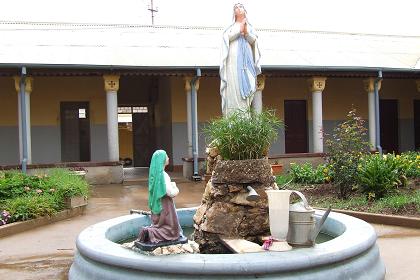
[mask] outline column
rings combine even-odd
[[[375,111],[375,101],[374,88],[375,78],[368,78],[363,81],[365,90],[368,94],[368,121],[369,129],[368,127],[369,139],[369,143],[371,151],[377,150],[376,149],[376,132]],[[379,81],[378,84],[378,91],[380,90],[381,86],[381,81]]]
[[[193,157],[192,148],[192,125],[191,104],[191,81],[192,77],[184,77],[185,85],[186,100],[187,108],[187,155],[188,159]]]
[[[193,157],[192,146],[192,114],[191,93],[192,95],[191,88],[191,83],[192,77],[188,76],[184,78],[185,85],[184,86],[186,95],[187,113],[187,140],[188,138],[187,145],[187,155],[190,159],[191,158]],[[196,91],[198,92],[199,88],[199,80],[197,80],[195,84]]]
[[[260,75],[258,76],[257,77],[257,89],[254,95],[252,102],[252,108],[255,112],[260,113],[262,112],[263,105],[262,104],[262,91],[264,90],[265,86],[265,75]]]
[[[103,77],[105,86],[107,106],[107,125],[108,147],[108,153],[109,161],[119,161],[119,150],[118,127],[118,107],[117,94],[119,87],[119,75],[104,75]]]
[[[26,120],[26,126],[25,128],[27,137],[26,138],[27,154],[28,152],[27,164],[32,164],[31,153],[31,134],[30,111],[30,95],[32,91],[33,87],[33,77],[26,77],[25,80],[26,83],[25,88],[26,110],[25,118]],[[22,163],[23,157],[23,136],[21,104],[20,87],[20,76],[14,76],[15,88],[18,95],[18,110],[19,132],[19,155],[20,163]]]
[[[326,77],[313,77],[308,80],[309,89],[312,94],[312,98],[313,130],[313,153],[323,153],[323,129],[322,106],[322,91],[324,90],[326,81]]]

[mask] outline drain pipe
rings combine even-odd
[[[27,129],[26,117],[27,113],[26,108],[26,92],[25,94],[26,86],[26,67],[23,66],[21,69],[20,90],[19,95],[20,93],[21,105],[21,116],[22,138],[22,164],[21,162],[22,167],[22,171],[23,173],[27,173],[27,161],[28,157],[27,134]]]
[[[382,72],[380,69],[378,72],[378,76],[375,80],[374,83],[374,87],[375,107],[375,118],[376,134],[375,139],[376,137],[376,148],[380,155],[382,156],[383,153],[381,145],[380,136],[380,121],[379,102],[378,83],[383,80],[382,79]]]
[[[191,102],[192,124],[192,141],[193,163],[193,172],[192,179],[195,181],[201,181],[201,176],[199,176],[198,169],[198,128],[197,105],[197,93],[195,85],[196,81],[201,77],[201,71],[199,67],[196,71],[196,76],[191,79]]]

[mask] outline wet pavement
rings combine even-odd
[[[65,220],[0,239],[0,279],[67,279],[67,274],[73,259],[76,237],[82,230],[92,224],[115,217],[128,214],[130,209],[147,209],[147,181],[143,179],[134,179],[121,185],[105,185],[92,187],[92,194],[84,215]],[[378,225],[374,225],[379,237],[378,242],[382,258],[387,268],[387,279],[419,279],[420,271],[420,229],[415,229]],[[204,188],[204,182],[193,183],[185,181],[178,176],[172,176],[180,189],[180,193],[175,200],[177,208],[199,206]]]

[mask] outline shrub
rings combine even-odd
[[[391,154],[387,154],[383,156],[382,160],[383,159],[389,167],[391,169],[396,170],[400,182],[398,186],[406,186],[407,180],[407,174],[410,168],[410,162],[399,155]]]
[[[405,167],[406,176],[409,178],[420,178],[420,152],[417,152],[411,151],[409,152],[405,152],[401,154],[399,158],[403,163]],[[398,156],[399,155],[395,156],[398,157]]]
[[[274,111],[264,111],[259,114],[251,110],[247,111],[237,111],[226,117],[222,117],[212,121],[203,129],[208,143],[210,143],[218,149],[223,159],[230,160],[259,159],[266,156],[270,145],[277,139],[278,129],[282,126],[282,122],[276,117]]]
[[[314,168],[309,162],[302,164],[301,165],[293,163],[290,164],[290,169],[289,173],[294,183],[315,184],[319,184],[324,183],[327,179],[327,178],[324,171],[327,167],[324,165],[318,165],[318,166]]]
[[[54,197],[50,195],[39,195],[37,196],[27,196],[19,197],[11,199],[4,201],[5,207],[10,214],[11,218],[11,222],[22,221],[35,218],[40,216],[51,215],[59,210],[60,210],[60,205],[58,205]]]
[[[388,193],[394,190],[397,186],[401,184],[400,175],[397,167],[394,160],[387,159],[387,157],[382,158],[378,153],[374,155],[368,155],[363,158],[360,162],[358,169],[359,173],[358,179],[362,192],[366,194],[369,200],[374,199],[382,198]]]
[[[89,185],[84,179],[64,169],[56,169],[51,171],[49,175],[39,175],[31,176],[15,171],[0,173],[0,201],[1,209],[10,213],[10,221],[14,221],[25,220],[45,215],[50,215],[64,208],[65,199],[74,196],[82,196],[87,197],[89,192]]]
[[[29,176],[18,171],[11,171],[7,172],[2,172],[0,175],[0,200],[3,199],[11,198],[27,194],[28,186],[30,189],[34,188],[38,188],[41,183],[40,177],[34,176]]]
[[[339,190],[339,194],[341,198],[347,198],[351,191],[356,185],[358,176],[357,171],[360,159],[363,155],[368,153],[368,144],[364,139],[367,129],[363,126],[364,122],[361,118],[356,115],[356,110],[352,109],[347,116],[347,120],[342,123],[335,128],[331,139],[327,139],[325,143],[328,149],[327,161],[332,173],[333,179],[333,183]]]

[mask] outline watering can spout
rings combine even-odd
[[[316,225],[313,238],[314,241],[320,232],[323,225],[329,214],[331,210],[331,205],[325,212],[321,219],[316,223]]]

